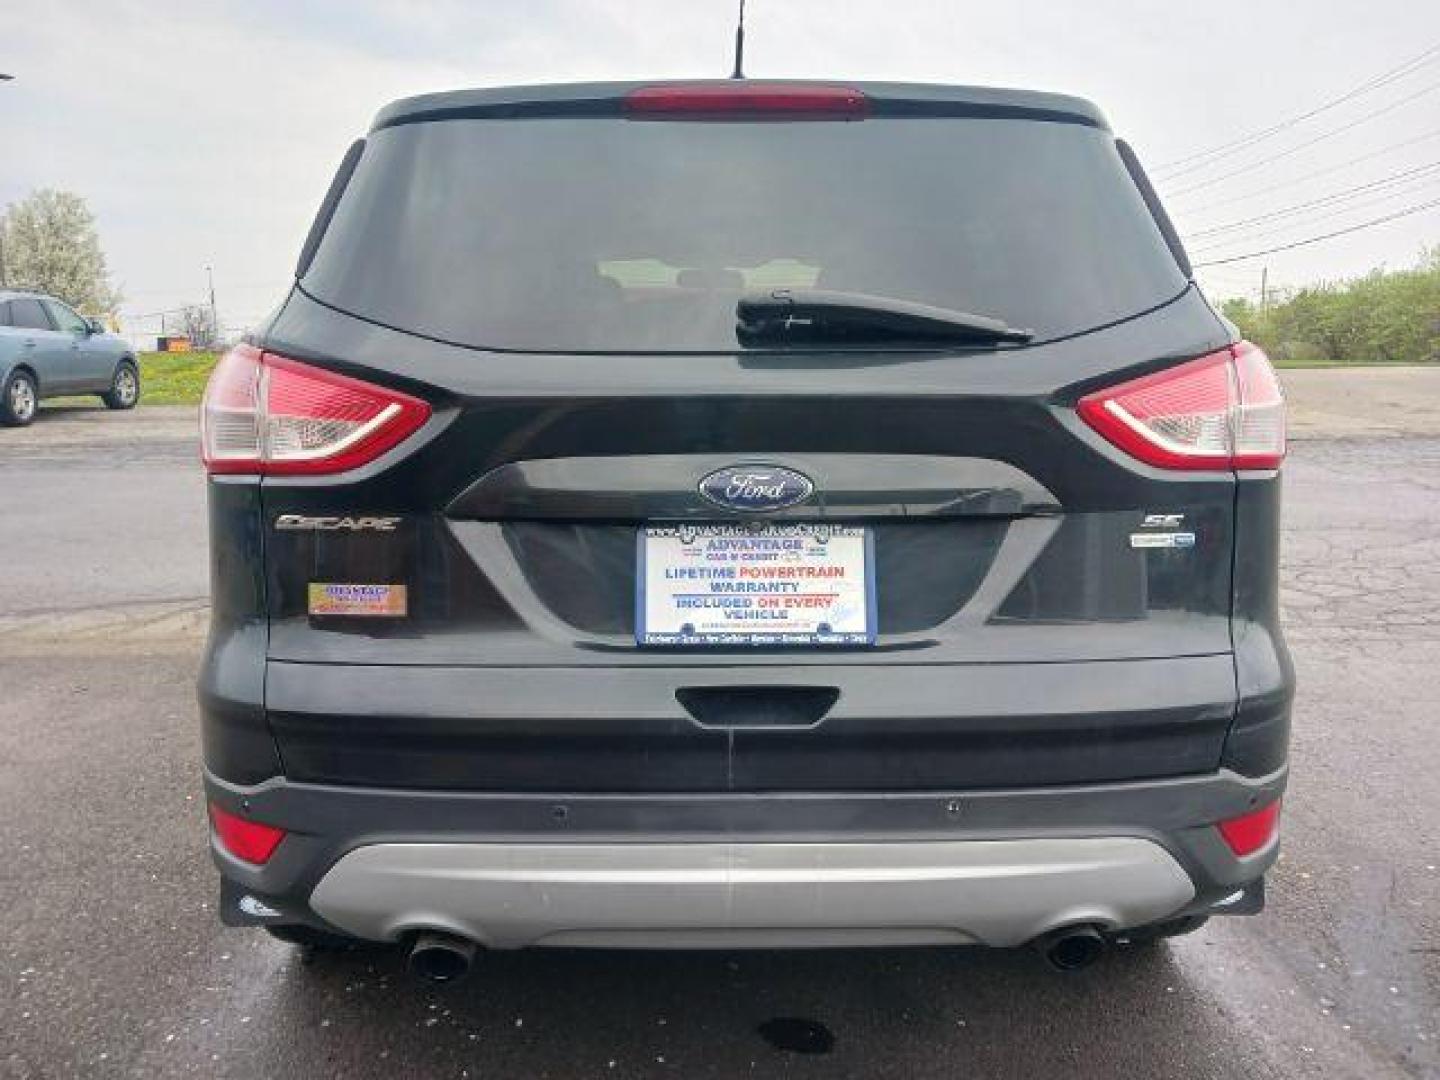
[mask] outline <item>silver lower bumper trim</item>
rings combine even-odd
[[[761,947],[979,942],[995,946],[1015,946],[1058,926],[1085,922],[1118,929],[1164,919],[1194,897],[1194,883],[1163,847],[1139,837],[879,843],[590,843],[586,844],[384,843],[359,848],[342,857],[319,882],[311,896],[312,909],[337,927],[367,939],[392,940],[412,929],[444,929],[490,946]]]

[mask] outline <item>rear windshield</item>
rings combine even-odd
[[[1180,293],[1186,282],[1106,132],[1078,124],[1007,119],[891,118],[846,122],[661,122],[604,118],[442,120],[388,128],[373,134],[301,285],[308,293],[334,307],[399,329],[465,345],[523,351],[668,352],[736,349],[735,305],[745,292],[789,286],[864,293],[997,317],[1043,340],[1078,333],[1149,309]]]

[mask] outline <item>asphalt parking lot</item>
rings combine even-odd
[[[1247,1077],[1440,1077],[1440,418],[1440,369],[1285,373],[1296,438],[1288,466],[1284,566],[1286,623],[1301,678],[1283,856],[1270,881],[1270,909],[1257,919],[1221,919],[1148,955],[1114,955],[1080,975],[1057,976],[1031,955],[928,950],[813,953],[532,953],[489,956],[468,983],[441,992],[408,980],[397,953],[360,953],[303,964],[299,953],[255,931],[224,931],[213,917],[215,880],[206,854],[191,685],[203,634],[206,584],[203,493],[188,410],[47,410],[28,431],[0,430],[0,774],[0,975],[0,1060],[7,1076],[464,1076]]]

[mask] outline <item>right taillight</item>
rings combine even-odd
[[[243,473],[264,475],[333,474],[371,462],[418,430],[430,415],[430,405],[416,397],[241,344],[230,350],[218,363],[207,386],[201,412],[202,457],[210,473]]]
[[[1141,461],[1164,468],[1197,470],[1278,468],[1286,449],[1284,402],[1279,382],[1264,352],[1249,342],[1243,342],[1174,367],[1086,395],[1077,404],[1077,413],[1105,438]]]
[[[1277,800],[1259,809],[1218,823],[1217,828],[1226,843],[1237,857],[1246,857],[1268,846],[1278,836],[1281,802]]]

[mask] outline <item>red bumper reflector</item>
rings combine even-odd
[[[229,812],[212,803],[209,807],[211,822],[217,838],[224,849],[239,859],[261,866],[268,861],[285,835],[285,831],[276,827],[252,821]]]
[[[629,92],[623,100],[627,114],[657,117],[701,117],[752,116],[758,119],[812,118],[855,119],[863,117],[868,112],[868,100],[860,90],[842,86],[777,83],[736,82],[721,84],[672,85],[645,87]]]
[[[1220,822],[1217,827],[1223,838],[1236,856],[1242,857],[1255,853],[1269,844],[1278,832],[1281,802],[1277,800],[1260,809],[1235,818]]]

